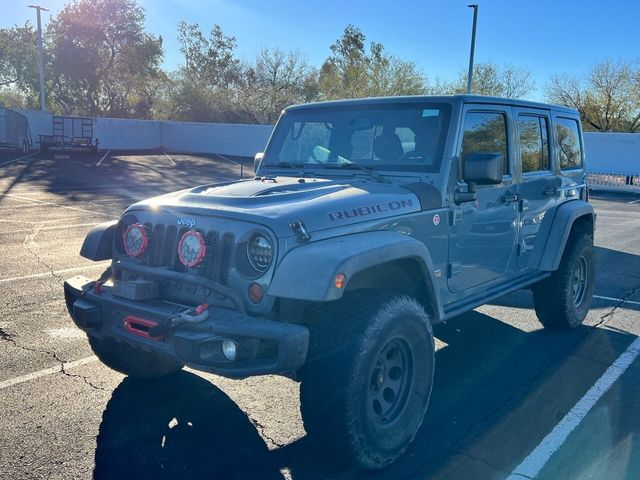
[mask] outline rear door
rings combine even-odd
[[[517,261],[518,268],[523,269],[528,266],[529,259],[536,242],[542,221],[547,212],[555,206],[557,198],[560,193],[561,182],[557,172],[557,168],[553,159],[551,120],[550,114],[547,110],[538,109],[514,108],[517,130],[517,163],[521,171],[521,181],[518,189],[521,199],[521,218],[518,238]]]
[[[465,192],[468,187],[462,179],[462,166],[466,155],[473,153],[499,153],[504,156],[503,179],[501,184],[477,186],[477,201],[453,206],[449,245],[449,258],[448,285],[451,292],[458,292],[499,279],[506,271],[514,251],[518,226],[518,195],[513,173],[513,127],[510,119],[511,107],[504,106],[466,105],[463,114],[462,136],[458,148],[458,180],[454,188]]]

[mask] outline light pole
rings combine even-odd
[[[39,61],[40,92],[41,106],[41,111],[46,111],[45,88],[44,66],[43,49],[42,39],[41,16],[41,11],[50,11],[46,8],[38,5],[28,5],[28,8],[32,8],[36,9],[37,13],[37,42]]]
[[[478,9],[478,4],[469,4],[468,7],[473,8],[474,12],[473,17],[473,22],[471,43],[469,65],[467,87],[467,94],[471,94],[472,88],[472,83],[474,60],[475,43]]]

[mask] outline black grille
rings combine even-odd
[[[167,267],[172,270],[200,275],[228,286],[230,265],[233,251],[234,237],[229,233],[220,234],[215,231],[200,232],[205,240],[206,252],[205,258],[198,266],[188,269],[180,262],[177,249],[180,238],[189,230],[183,227],[178,230],[174,225],[165,226],[161,224],[145,224],[149,237],[149,244],[146,256],[146,263],[153,267]]]

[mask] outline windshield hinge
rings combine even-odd
[[[308,242],[311,238],[307,231],[303,221],[302,220],[298,220],[289,224],[289,226],[292,230],[297,236],[298,242],[303,243]]]

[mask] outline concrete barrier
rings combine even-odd
[[[99,139],[99,149],[129,150],[162,148],[169,151],[191,153],[215,153],[225,155],[252,157],[258,152],[263,151],[274,126],[269,125],[233,124],[200,123],[196,122],[179,122],[160,120],[147,120],[104,118],[93,118],[94,137]],[[52,113],[33,110],[17,110],[28,118],[35,149],[39,147],[38,141],[39,135],[52,135]]]

